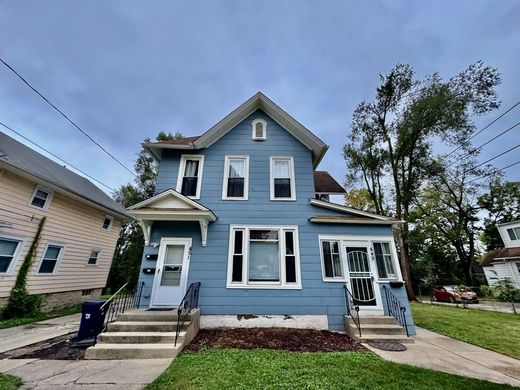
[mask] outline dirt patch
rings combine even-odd
[[[9,351],[0,354],[0,359],[28,359],[57,360],[83,360],[84,358],[86,347],[74,347],[73,344],[76,339],[75,337],[76,333],[72,333],[51,339]]]
[[[276,349],[300,352],[322,352],[345,351],[359,351],[366,350],[361,344],[354,341],[348,335],[322,330],[298,329],[276,328],[237,328],[235,329],[202,329],[189,345],[184,349],[188,351],[198,351],[204,348],[227,348],[250,349],[262,348],[271,349]]]

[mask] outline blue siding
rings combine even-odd
[[[331,211],[310,206],[309,199],[314,197],[314,186],[311,151],[263,112],[257,111],[239,124],[208,149],[192,152],[205,155],[200,203],[211,209],[218,217],[217,221],[209,225],[206,248],[201,246],[199,223],[155,222],[152,229],[151,243],[159,242],[161,237],[193,237],[193,244],[188,283],[202,281],[200,301],[201,313],[206,314],[278,314],[282,315],[315,314],[328,315],[330,329],[344,330],[345,301],[342,283],[323,282],[317,234],[339,234],[359,236],[393,236],[390,226],[362,225],[321,225],[308,223],[308,218],[313,215],[336,214]],[[229,233],[229,224],[298,225],[302,286],[302,290],[260,289],[226,289]],[[249,201],[222,201],[223,168],[225,155],[249,155]],[[296,201],[270,201],[269,176],[269,156],[293,156],[296,176]],[[157,193],[176,186],[180,155],[187,152],[164,151],[157,181]],[[251,122],[257,118],[265,119],[268,125],[266,141],[251,141]],[[143,296],[143,304],[148,306],[152,277],[141,274],[147,288]],[[158,248],[146,247],[145,254],[158,252]],[[143,267],[152,267],[154,262],[143,260]]]

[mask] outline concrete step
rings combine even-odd
[[[183,345],[178,343],[176,347],[174,344],[103,344],[99,343],[92,347],[88,348],[85,355],[85,359],[99,359],[104,360],[127,359],[140,359],[163,358],[174,358],[180,351]]]
[[[391,324],[375,324],[377,325],[369,324],[361,324],[361,331],[363,335],[406,335],[405,329],[399,325]],[[357,328],[354,324],[350,323],[349,325],[351,332],[358,332]]]
[[[155,321],[116,321],[108,325],[108,332],[171,332],[175,332],[177,328],[177,322]],[[181,329],[185,329],[189,323],[187,322],[181,326]]]
[[[141,344],[164,343],[171,344],[175,343],[176,332],[107,332],[99,335],[97,341],[98,343],[119,344]],[[182,343],[187,332],[183,331],[180,332],[177,340],[177,344]]]
[[[136,310],[129,310],[120,315],[117,319],[119,321],[152,321],[157,322],[164,321],[173,322],[177,321],[178,316],[176,310],[170,311],[158,311]]]
[[[396,324],[397,322],[394,317],[390,316],[379,315],[367,316],[360,315],[359,320],[360,320],[360,324]]]
[[[395,336],[391,335],[366,335],[362,333],[362,335],[360,338],[358,333],[350,334],[350,337],[356,341],[364,343],[377,342],[381,343],[383,342],[390,343],[394,343],[409,344],[414,343],[414,339],[406,336],[402,337]]]

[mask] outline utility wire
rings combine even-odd
[[[78,130],[101,149],[109,156],[115,161],[129,172],[135,176],[137,176],[136,173],[131,170],[100,144],[95,140],[85,131],[78,125],[72,120],[62,111],[57,107],[35,88],[20,74],[12,67],[1,58],[0,57],[0,61],[31,89],[38,95],[55,110],[60,114]]]
[[[40,220],[41,218],[36,217],[33,215],[29,215],[21,213],[16,212],[11,210],[0,208],[0,210],[14,214],[20,216],[26,217],[31,219],[31,221],[34,220]]]
[[[475,182],[476,181],[481,180],[489,176],[491,176],[496,173],[495,172],[489,173],[488,173],[480,177],[478,177],[468,182],[469,183]],[[499,171],[502,171],[507,170],[507,169],[517,165],[520,164],[520,160],[499,169]]]
[[[519,105],[520,105],[520,101],[518,101],[511,107],[480,130],[469,138],[468,141],[472,140],[474,138],[480,134],[499,120]],[[451,152],[445,157],[448,157],[450,156],[462,147],[460,146],[459,146]]]
[[[0,125],[21,137],[27,141],[41,149],[52,156],[60,161],[76,170],[84,175],[89,178],[102,185],[111,191],[115,191],[114,189],[102,182],[88,174],[71,164],[61,158],[47,149],[33,141],[11,127],[7,125],[0,121]]]
[[[517,145],[495,156],[476,166],[467,170],[466,172],[469,172],[474,170],[485,164],[486,164],[508,153],[520,147],[520,144],[517,144]]]

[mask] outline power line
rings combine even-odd
[[[36,217],[33,215],[29,215],[21,213],[16,212],[11,210],[0,208],[1,211],[9,212],[10,213],[20,216],[26,217],[31,219],[31,221],[35,220],[39,220],[42,218]]]
[[[480,130],[469,138],[468,141],[472,140],[474,138],[480,134],[499,120],[519,105],[520,105],[520,101],[518,101],[511,107]],[[450,156],[462,147],[460,146],[459,146],[451,152],[445,157],[448,157]]]
[[[102,182],[69,163],[50,151],[20,133],[9,126],[0,121],[0,125],[21,137],[27,141],[41,149],[55,158],[76,170],[91,179],[102,185],[112,191],[116,191],[114,189]]]
[[[0,57],[0,61],[10,70],[31,89],[38,95],[55,110],[60,114],[70,123],[78,130],[101,149],[109,156],[115,161],[129,172],[135,176],[137,175],[119,160],[112,154],[100,144],[95,140],[85,131],[78,125],[72,120],[62,111],[57,107],[35,88],[23,77],[12,67],[1,58]]]
[[[478,165],[467,170],[466,172],[469,172],[474,170],[485,164],[486,164],[508,153],[520,147],[520,144],[517,144],[517,145],[495,156]]]
[[[489,176],[491,176],[496,173],[495,172],[489,173],[476,178],[468,182],[469,183],[475,182],[476,181],[481,180]],[[503,171],[519,164],[520,164],[520,160],[505,167],[500,168],[499,171]]]

